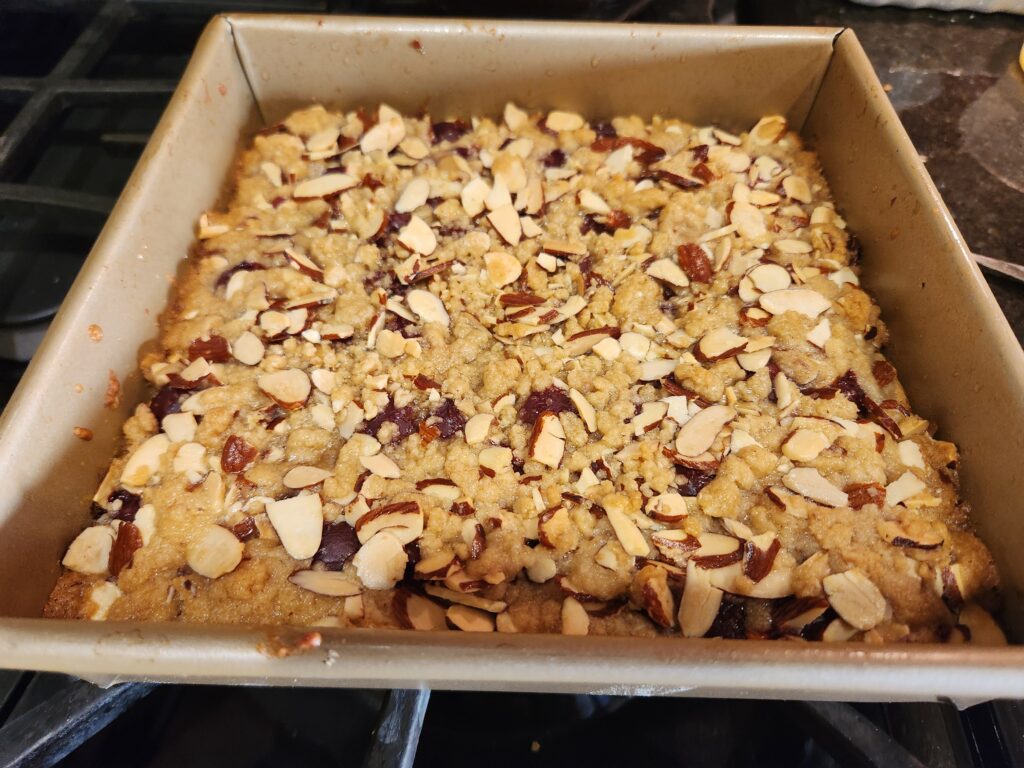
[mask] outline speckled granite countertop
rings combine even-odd
[[[1024,77],[1017,60],[1024,37],[1024,16],[867,7],[837,0],[738,0],[735,5],[735,23],[852,27],[857,34],[883,83],[891,87],[890,98],[965,238],[974,252],[1024,265]],[[1019,338],[1024,344],[1024,286],[1004,277],[987,274],[989,284]],[[707,3],[673,4],[666,0],[655,0],[635,19],[650,21],[707,21]],[[732,11],[726,3],[715,3],[715,14],[723,14],[723,6]]]

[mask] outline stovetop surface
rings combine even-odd
[[[205,23],[216,9],[580,19],[678,23],[804,24],[852,27],[864,45],[898,112],[973,251],[1024,264],[1024,78],[1014,62],[1024,36],[1024,17],[864,7],[836,0],[572,0],[502,4],[447,0],[250,0],[7,0],[0,4],[0,239],[0,408],[6,402],[147,141]],[[181,766],[474,765],[656,764],[735,766],[927,765],[932,766],[1024,764],[1024,707],[1014,701],[957,711],[949,704],[873,705],[433,692],[428,705],[422,693],[163,686],[106,694],[57,675],[33,675],[0,671],[0,765],[98,765]],[[1019,339],[1024,339],[1024,286],[991,275],[988,282]],[[385,745],[374,729],[392,717],[402,735],[398,745]],[[34,723],[37,752],[24,751]]]

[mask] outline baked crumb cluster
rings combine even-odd
[[[912,411],[893,367],[880,352],[888,336],[875,304],[859,287],[856,244],[835,209],[814,156],[780,116],[767,116],[742,135],[670,119],[625,117],[594,124],[569,111],[530,114],[509,103],[502,118],[433,122],[382,106],[374,113],[305,109],[257,135],[239,160],[233,202],[200,218],[197,245],[164,320],[160,352],[144,358],[141,369],[157,391],[125,424],[126,446],[95,495],[96,521],[69,546],[47,616],[522,632],[747,637],[816,640],[999,642],[1003,637],[987,611],[997,580],[989,552],[973,534],[957,488],[957,450]]]

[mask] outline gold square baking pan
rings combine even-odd
[[[499,113],[507,99],[537,110],[557,106],[597,118],[626,113],[670,115],[740,131],[767,113],[782,112],[818,152],[839,206],[863,244],[864,284],[880,303],[893,335],[889,351],[919,412],[941,424],[943,437],[957,442],[963,455],[963,493],[1002,573],[1006,608],[1002,617],[1012,639],[1024,640],[1024,462],[1024,356],[851,31],[835,29],[733,28],[233,15],[214,18],[122,196],[0,422],[0,667],[66,672],[104,683],[122,680],[307,685],[896,700],[950,698],[962,704],[1024,692],[1024,647],[826,645],[818,643],[504,635],[321,629],[318,645],[300,629],[44,620],[37,617],[57,577],[64,548],[88,519],[90,498],[119,442],[119,426],[142,394],[137,359],[153,338],[179,264],[192,244],[194,221],[220,198],[240,141],[253,130],[313,101],[343,108],[385,101],[409,113],[426,107],[435,116]],[[120,408],[103,407],[110,371],[123,381]],[[78,426],[93,430],[90,443],[73,437]]]

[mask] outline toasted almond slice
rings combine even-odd
[[[926,484],[919,479],[912,473],[908,471],[903,473],[900,477],[886,486],[886,492],[885,496],[886,502],[889,506],[895,506],[926,490],[927,488]]]
[[[769,115],[761,118],[750,131],[749,136],[751,140],[756,144],[764,144],[777,142],[784,136],[787,129],[787,122],[784,116],[777,115]]]
[[[806,336],[807,341],[824,350],[827,342],[831,337],[831,325],[828,319],[822,317],[817,324]]]
[[[494,177],[494,182],[487,195],[484,201],[484,205],[489,211],[493,211],[498,208],[512,205],[512,199],[507,182],[502,176],[499,175]]]
[[[667,417],[675,421],[677,425],[681,425],[689,421],[690,417],[689,404],[687,398],[681,395],[668,396],[662,399],[668,406]]]
[[[704,335],[698,344],[698,350],[705,360],[714,361],[737,354],[737,350],[743,350],[747,343],[747,339],[724,327],[719,327]]]
[[[424,517],[420,506],[415,502],[400,502],[376,507],[359,517],[354,524],[360,542],[365,544],[381,531],[387,530],[404,545],[416,540],[423,531]]]
[[[473,445],[481,443],[485,440],[490,427],[494,420],[494,415],[483,413],[471,417],[467,422],[464,429],[465,439],[468,445]]]
[[[756,352],[738,354],[736,359],[738,364],[745,370],[751,372],[755,372],[766,366],[770,360],[772,353],[772,348],[760,350]]]
[[[495,618],[493,614],[463,605],[456,604],[449,607],[446,612],[447,620],[458,629],[468,632],[495,632]]]
[[[809,467],[791,469],[783,478],[785,486],[796,493],[824,505],[834,507],[843,507],[848,505],[848,495],[821,475],[817,469]]]
[[[189,442],[194,439],[197,426],[194,414],[186,412],[180,412],[166,415],[161,423],[161,427],[168,438],[173,443],[180,443]]]
[[[782,451],[785,456],[793,461],[806,462],[813,461],[820,453],[831,445],[831,440],[821,432],[808,429],[797,429],[785,442],[782,447]]]
[[[668,404],[662,401],[651,401],[643,404],[640,414],[636,415],[631,422],[634,429],[634,436],[639,437],[645,434],[658,426],[666,416],[668,409]]]
[[[123,594],[117,585],[112,582],[106,581],[93,585],[88,595],[88,601],[85,612],[89,620],[102,621],[106,619],[111,607]]]
[[[512,205],[508,204],[494,209],[487,214],[487,219],[506,243],[513,246],[518,244],[522,235],[521,223],[518,214]]]
[[[244,546],[232,532],[218,525],[208,525],[200,529],[188,545],[186,552],[186,562],[192,570],[204,577],[215,579],[234,570],[241,562]]]
[[[811,244],[805,241],[794,239],[781,239],[773,242],[771,246],[781,253],[790,254],[804,254],[809,253],[813,250]]]
[[[584,119],[578,114],[570,112],[557,110],[552,110],[548,115],[545,122],[547,128],[555,132],[566,131],[575,131],[584,126]]]
[[[397,236],[398,241],[411,251],[428,257],[436,249],[437,243],[436,236],[430,226],[414,213],[406,226],[402,227]]]
[[[517,131],[521,128],[525,127],[529,120],[529,115],[524,111],[511,102],[507,102],[504,108],[503,117],[508,128],[513,131]]]
[[[563,346],[563,350],[567,356],[578,356],[591,350],[600,342],[607,338],[611,338],[617,329],[610,327],[597,328],[581,331],[569,337],[569,338]]]
[[[486,181],[480,177],[476,177],[466,184],[463,188],[460,194],[460,199],[463,207],[466,212],[471,218],[480,214],[485,209],[485,202],[490,192],[490,188]]]
[[[611,213],[611,209],[605,200],[590,189],[582,189],[578,194],[578,199],[580,207],[585,211],[589,213],[600,214],[607,214]]]
[[[667,570],[663,568],[656,568],[651,576],[642,581],[640,589],[644,610],[655,623],[668,629],[673,629],[676,624],[676,613],[675,598],[668,584],[667,575]],[[651,567],[647,566],[641,573],[651,571]]]
[[[672,373],[676,369],[677,361],[672,359],[656,359],[643,361],[640,365],[639,381],[653,381],[662,379]]]
[[[736,228],[739,234],[748,241],[756,241],[763,237],[767,231],[763,214],[753,205],[747,202],[735,202],[730,215],[730,221]]]
[[[395,204],[395,211],[399,213],[410,213],[424,205],[429,197],[430,191],[430,185],[428,180],[423,177],[418,177],[411,180],[405,187]]]
[[[534,557],[527,567],[527,575],[530,580],[535,583],[545,583],[555,577],[557,570],[557,566],[554,560],[549,556],[535,551]]]
[[[700,411],[681,426],[676,441],[676,452],[685,457],[695,457],[709,450],[723,427],[736,417],[736,411],[729,406],[717,405],[712,405]]]
[[[337,127],[329,127],[315,133],[308,138],[305,143],[306,150],[311,153],[315,153],[322,152],[336,148],[338,139],[340,132]]]
[[[625,175],[633,158],[634,152],[632,145],[627,144],[613,151],[605,158],[604,165],[612,175]]]
[[[581,603],[573,597],[569,596],[564,599],[561,610],[561,633],[565,635],[576,635],[580,636],[589,634],[590,618]]]
[[[268,180],[274,187],[278,187],[282,186],[283,181],[281,168],[275,163],[265,161],[260,164],[260,170]]]
[[[323,521],[322,502],[317,494],[302,494],[291,498],[266,503],[266,512],[285,550],[293,559],[304,560],[312,557],[318,550],[321,540]]]
[[[359,183],[357,179],[342,173],[328,173],[316,178],[307,180],[296,185],[293,192],[293,197],[297,199],[310,199],[327,197],[355,187]]]
[[[641,361],[645,360],[650,352],[652,343],[649,338],[633,331],[620,334],[619,341],[622,350],[636,359]]]
[[[656,279],[662,280],[672,285],[679,287],[685,287],[689,285],[689,280],[686,274],[673,259],[658,259],[651,264],[646,270],[648,275]]]
[[[794,175],[783,178],[782,186],[788,197],[799,202],[810,203],[813,199],[809,184],[804,178]]]
[[[822,583],[829,602],[843,620],[860,630],[870,630],[884,619],[887,607],[886,600],[875,584],[859,569],[853,568],[844,572],[826,576]]]
[[[135,487],[145,486],[151,478],[159,473],[163,456],[170,447],[170,440],[166,434],[156,434],[149,438],[140,445],[127,461],[121,474],[121,484],[126,486]]]
[[[653,497],[648,502],[646,510],[647,514],[660,522],[667,523],[679,522],[688,516],[688,508],[684,497],[674,492],[666,492]],[[652,538],[657,546],[657,536],[671,532],[662,530],[659,534],[654,534]]]
[[[596,420],[596,411],[584,395],[574,388],[570,388],[569,393],[570,399],[575,407],[587,430],[591,432],[595,431],[597,427]]]
[[[897,450],[900,462],[906,466],[925,470],[926,466],[924,460],[923,455],[918,444],[911,440],[904,440],[897,444]]]
[[[201,240],[209,239],[215,237],[225,234],[230,231],[230,226],[223,224],[210,224],[208,213],[203,213],[200,217],[198,227],[197,237]]]
[[[429,148],[425,142],[417,137],[408,137],[400,142],[399,148],[405,155],[414,160],[420,160],[426,158],[430,153]]]
[[[365,155],[378,150],[389,153],[400,144],[406,135],[405,123],[399,115],[379,122],[367,131],[362,137],[360,143],[360,149]]]
[[[273,400],[287,410],[294,410],[303,406],[309,396],[311,389],[311,383],[307,374],[303,370],[292,368],[262,375],[257,380],[258,387]]]
[[[238,337],[232,345],[232,354],[238,361],[246,365],[254,366],[259,364],[263,359],[265,352],[265,347],[258,337],[246,330]]]
[[[326,369],[318,368],[311,371],[310,376],[311,381],[314,387],[321,392],[330,395],[334,389],[335,383],[335,376],[333,372]]]
[[[628,555],[646,557],[650,551],[650,547],[636,524],[628,513],[628,504],[624,496],[620,494],[612,494],[604,498],[603,504],[609,521],[620,543]]]
[[[422,631],[438,631],[447,629],[445,610],[442,606],[429,599],[414,593],[401,591],[396,597],[396,610],[401,618],[406,619],[410,629]],[[399,612],[399,605],[404,613]]]
[[[767,293],[788,288],[793,281],[786,269],[776,264],[761,264],[746,274],[760,292]]]
[[[565,434],[557,415],[549,411],[540,414],[535,422],[529,443],[528,454],[530,458],[552,468],[558,468],[564,452],[565,442]]]
[[[482,449],[478,457],[479,465],[496,473],[510,469],[513,456],[512,452],[509,448],[500,446]]]
[[[110,554],[115,538],[115,531],[109,525],[94,525],[83,530],[74,540],[69,547],[62,561],[63,566],[75,572],[90,575],[107,574]]]
[[[416,289],[409,292],[407,296],[407,302],[410,308],[424,323],[436,323],[448,327],[450,323],[450,318],[440,298],[427,290]]]
[[[493,600],[474,594],[458,591],[427,582],[423,588],[428,594],[450,602],[494,613],[500,613],[508,607],[506,602],[498,600]]]
[[[283,484],[287,487],[293,489],[301,489],[313,486],[334,475],[332,471],[312,466],[300,465],[293,468],[286,473],[283,479]]]
[[[419,579],[426,580],[444,579],[449,575],[456,560],[454,553],[447,551],[428,556],[423,558],[416,563],[415,570],[415,574]]]
[[[403,577],[408,559],[403,542],[390,529],[378,532],[361,547],[352,560],[357,575],[365,587],[376,590],[390,589]]]
[[[362,590],[361,586],[348,577],[337,571],[321,571],[305,569],[296,571],[289,576],[289,581],[303,589],[325,596],[336,597],[349,597],[361,594]]]
[[[401,477],[401,471],[397,464],[390,458],[384,454],[380,453],[369,457],[360,457],[359,460],[363,467],[375,475],[383,478],[394,479]]]
[[[700,568],[691,560],[687,563],[686,580],[679,608],[678,618],[682,634],[686,637],[703,637],[711,627],[717,616],[724,593],[712,585],[710,572]]]
[[[763,294],[759,299],[759,305],[773,315],[778,315],[788,312],[795,312],[811,318],[816,318],[831,307],[830,300],[816,291],[804,288],[790,288]]]
[[[496,287],[501,287],[510,284],[519,278],[522,272],[522,264],[513,256],[505,252],[491,252],[484,255],[485,266],[490,282]]]

